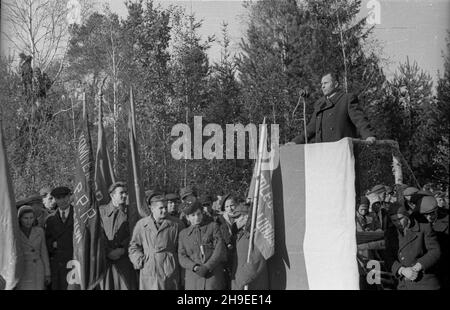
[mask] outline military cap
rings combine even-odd
[[[420,190],[415,187],[410,187],[406,188],[403,192],[403,196],[411,196],[419,191]]]
[[[213,200],[211,196],[209,195],[203,195],[200,197],[200,201],[202,205],[211,205],[213,202]]]
[[[399,214],[401,214],[409,217],[410,215],[410,214],[404,205],[401,204],[397,202],[395,203],[393,203],[388,209],[388,215],[391,216]]]
[[[438,207],[437,201],[434,197],[430,196],[423,196],[418,203],[419,206],[420,214],[424,214],[429,213],[435,211]]]
[[[42,197],[48,196],[46,195],[50,193],[51,193],[51,189],[49,187],[45,187],[43,188],[39,191],[39,195]]]
[[[193,197],[188,197],[187,200],[184,201],[181,206],[181,211],[186,215],[192,214],[193,213],[200,209],[201,211],[202,207],[202,206],[200,202],[197,198]]]
[[[378,184],[380,185],[376,185],[373,187],[371,189],[367,194],[369,195],[370,194],[377,193],[381,193],[386,191],[386,189],[384,185]]]
[[[186,198],[187,196],[192,195],[196,197],[197,197],[197,193],[195,187],[190,185],[185,187],[180,190],[180,197],[182,200]]]
[[[124,188],[128,188],[127,187],[126,183],[121,181],[117,181],[110,185],[110,187],[108,189],[109,194],[111,194],[115,189],[120,187]]]
[[[179,195],[175,193],[169,193],[165,195],[166,200],[169,201],[175,201],[179,200]]]
[[[50,194],[54,197],[57,198],[61,198],[67,196],[71,194],[71,190],[67,187],[61,186],[63,187],[58,187],[52,190]]]
[[[369,206],[370,204],[370,202],[368,198],[364,196],[363,195],[360,199],[360,201],[358,207],[362,205]]]
[[[31,206],[27,205],[24,205],[20,207],[18,211],[18,216],[19,220],[25,213],[31,213],[35,214],[35,210]]]
[[[244,203],[240,203],[236,208],[233,213],[231,217],[236,218],[242,215],[246,215],[250,213],[250,209],[251,209],[249,205]]]
[[[147,201],[148,205],[151,205],[152,201],[153,202],[165,201],[166,199],[163,193],[157,190],[151,190],[146,192],[148,193],[147,197]]]

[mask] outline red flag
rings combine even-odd
[[[250,188],[249,195],[253,193],[253,206],[254,210],[252,216],[252,228],[254,232],[253,240],[254,246],[256,246],[266,260],[270,258],[274,254],[275,248],[274,214],[273,207],[272,178],[273,166],[272,161],[276,160],[276,151],[274,151],[274,146],[272,146],[272,151],[268,157],[267,153],[267,128],[264,120],[260,136],[259,156],[255,167]],[[252,244],[250,244],[250,249],[251,251]]]
[[[114,175],[111,164],[106,142],[106,138],[104,134],[103,122],[102,103],[102,95],[100,95],[99,107],[98,128],[98,136],[96,156],[95,165],[95,195],[98,205],[103,205],[109,203],[110,199],[108,190],[110,185],[114,182]]]
[[[128,151],[128,181],[129,211],[129,217],[130,231],[133,231],[134,226],[140,217],[144,217],[149,216],[150,212],[145,201],[142,189],[140,174],[138,146],[136,136],[135,113],[134,99],[132,87],[130,90],[130,106],[128,124],[129,141],[130,145]]]
[[[100,223],[100,216],[98,210],[98,206],[94,194],[94,164],[91,140],[88,124],[88,119],[84,99],[83,106],[83,120],[78,132],[76,159],[76,169],[75,180],[76,184],[74,192],[74,233],[73,237],[74,257],[68,264],[68,268],[73,268],[67,277],[69,284],[69,289],[94,289],[102,279],[106,268],[102,229]]]
[[[23,269],[23,254],[21,246],[19,242],[19,227],[17,215],[17,210],[14,201],[14,195],[10,177],[9,168],[3,136],[2,126],[0,122],[0,207],[0,276],[5,280],[6,284],[5,289],[12,290],[16,286],[20,279]]]

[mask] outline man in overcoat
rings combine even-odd
[[[67,264],[73,257],[73,228],[74,224],[73,217],[73,206],[70,205],[70,200],[71,190],[66,187],[57,187],[51,191],[51,195],[56,199],[56,211],[47,218],[45,225],[45,232],[48,252],[49,252],[51,276],[51,286],[52,290],[66,290],[68,285],[67,278],[68,269]]]
[[[314,103],[314,110],[306,129],[308,142],[314,141],[315,143],[328,142],[334,142],[346,137],[357,138],[359,133],[363,138],[371,143],[375,141],[374,133],[370,125],[368,120],[359,106],[358,99],[356,95],[339,90],[339,82],[336,74],[329,72],[324,74],[321,80],[321,88],[324,96]],[[294,138],[293,142],[297,144],[305,144],[305,135],[304,133]]]
[[[184,228],[181,220],[168,214],[165,196],[160,193],[155,191],[148,196],[151,210],[151,215],[139,220],[135,227],[129,248],[129,257],[135,268],[140,270],[140,275],[139,290],[178,290],[180,287],[180,271],[178,259],[178,240],[180,231]]]
[[[128,194],[126,186],[124,182],[115,182],[109,188],[109,193],[112,200],[106,205],[100,206],[99,210],[104,234],[106,241],[106,260],[107,266],[104,280],[100,284],[101,289],[106,290],[137,290],[137,273],[134,269],[128,257],[128,248],[131,236],[128,219],[128,207],[126,204]]]
[[[393,275],[399,279],[398,290],[436,290],[440,288],[439,281],[437,275],[437,264],[441,255],[440,247],[435,233],[429,223],[421,223],[411,216],[404,206],[397,203],[392,205],[388,212],[392,223],[396,226],[397,234],[386,234],[386,262]]]
[[[190,226],[181,231],[179,238],[178,253],[180,264],[185,270],[185,290],[222,290],[226,288],[223,265],[226,259],[226,250],[219,226],[216,222],[204,219],[201,203],[196,198],[185,200],[183,210],[190,222]]]

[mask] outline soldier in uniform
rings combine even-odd
[[[126,186],[124,182],[115,182],[109,188],[109,192],[111,200],[107,205],[103,205],[99,208],[102,225],[106,241],[107,268],[104,280],[100,285],[101,289],[106,290],[137,290],[137,275],[128,257],[128,248],[131,237],[130,229],[128,219],[128,207],[126,204],[128,194]]]
[[[180,276],[178,258],[178,240],[180,231],[184,228],[183,224],[178,218],[168,214],[166,204],[166,200],[163,194],[158,192],[153,192],[148,197],[152,214],[138,221],[134,230],[129,249],[129,257],[135,268],[140,270],[140,277],[139,290],[176,290],[180,288]]]
[[[226,249],[222,237],[219,225],[212,221],[205,220],[200,202],[194,198],[190,198],[184,202],[183,212],[185,213],[191,225],[181,231],[179,238],[178,253],[180,264],[185,269],[185,290],[222,290],[226,288],[223,264],[226,259]]]
[[[180,204],[180,200],[178,194],[174,193],[168,193],[165,197],[165,198],[167,202],[167,208],[168,214],[172,216],[173,217],[179,218],[180,216],[180,209],[179,211]]]
[[[67,279],[66,279],[68,271],[67,264],[73,257],[73,227],[74,223],[73,218],[73,207],[70,203],[71,190],[66,187],[58,187],[54,189],[50,193],[56,200],[56,211],[48,217],[45,225],[45,229],[47,248],[49,252],[50,260],[51,280],[52,290],[66,290],[68,285]]]
[[[411,216],[404,206],[395,203],[389,210],[389,216],[397,231],[397,235],[391,234],[386,235],[386,262],[391,271],[399,280],[398,289],[403,290],[435,290],[440,288],[439,281],[436,275],[437,271],[437,264],[441,255],[440,247],[435,233],[429,223],[421,223]]]

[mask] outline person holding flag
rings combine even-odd
[[[231,290],[243,290],[246,285],[249,290],[269,290],[269,275],[266,261],[256,246],[251,253],[249,262],[247,259],[250,239],[251,217],[249,216],[251,213],[251,207],[247,204],[241,203],[235,210],[233,216],[238,230],[236,238],[236,255],[234,255],[232,265]]]
[[[100,286],[104,290],[137,290],[137,281],[136,272],[133,268],[128,256],[128,247],[131,237],[131,233],[129,229],[128,216],[128,207],[126,204],[128,194],[126,185],[122,182],[115,182],[110,186],[109,191],[111,199],[110,203],[99,207],[104,235],[106,236],[106,253],[107,257],[106,272],[104,279]]]

